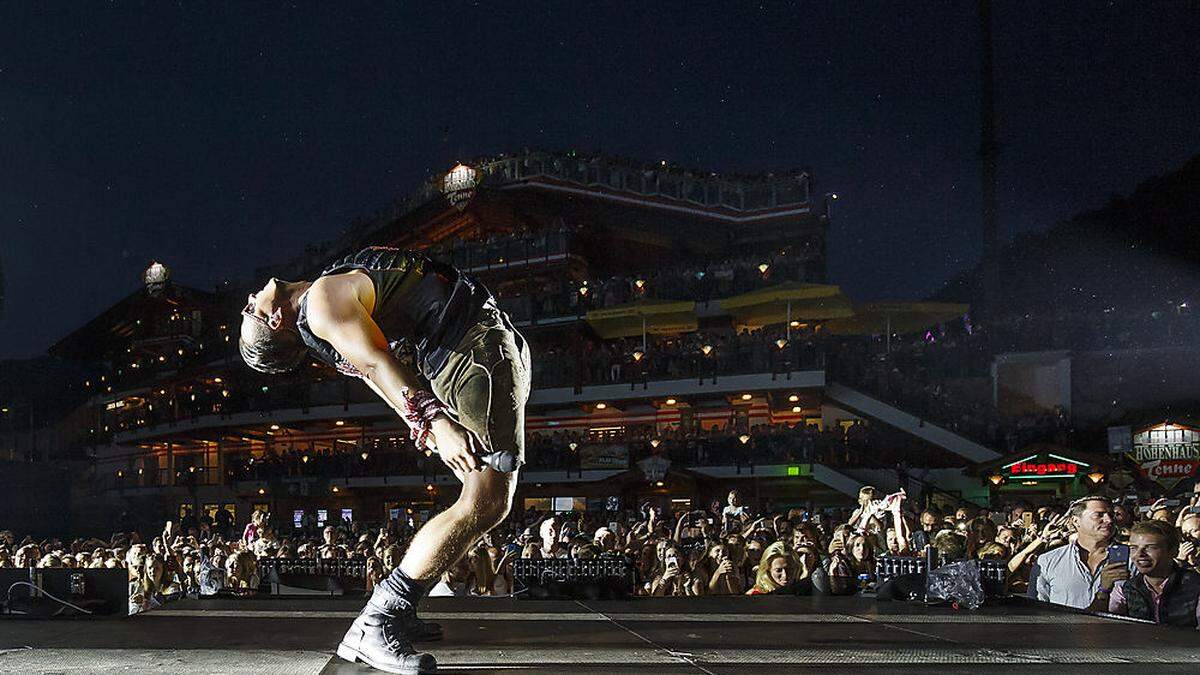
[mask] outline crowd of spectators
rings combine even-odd
[[[930,554],[941,564],[967,559],[996,560],[1007,568],[1006,591],[1050,603],[1196,628],[1200,577],[1193,569],[1200,561],[1200,488],[1173,507],[1164,498],[1144,507],[1093,495],[1068,504],[1033,506],[1017,502],[1001,508],[981,508],[965,503],[945,512],[912,504],[903,491],[885,496],[864,485],[855,509],[753,508],[736,489],[702,509],[667,512],[648,501],[633,511],[544,513],[533,508],[515,512],[506,523],[484,537],[432,588],[431,595],[507,596],[521,591],[512,566],[516,559],[573,558],[623,558],[636,572],[635,594],[653,596],[870,593],[878,590],[878,559]],[[366,591],[396,568],[414,531],[410,522],[394,521],[379,527],[337,521],[317,530],[311,522],[283,529],[264,511],[254,511],[250,522],[239,533],[228,514],[169,523],[148,542],[136,532],[120,532],[108,540],[17,540],[10,531],[0,532],[0,567],[124,568],[130,576],[130,611],[145,611],[172,597],[190,593],[255,593],[261,584],[260,559],[357,560],[363,564]]]
[[[536,387],[591,386],[621,383],[638,383],[657,380],[699,378],[751,373],[783,373],[791,371],[820,369],[823,365],[823,352],[818,341],[810,332],[793,331],[790,335],[782,325],[739,331],[699,331],[673,336],[647,336],[645,348],[640,338],[621,338],[597,343],[585,342],[575,347],[568,345],[547,345],[533,362],[533,380]]]
[[[1004,413],[991,405],[990,369],[992,357],[986,332],[967,321],[933,328],[923,333],[895,337],[881,350],[878,340],[846,340],[823,344],[829,376],[834,380],[860,389],[907,412],[1005,453],[1013,452],[1033,442],[1049,442],[1065,446],[1072,443],[1070,421],[1061,408],[1036,412]],[[973,398],[951,384],[957,383],[986,383],[983,387],[975,386]],[[979,391],[987,392],[987,400],[979,400]]]
[[[659,300],[688,300],[705,303],[790,281],[801,282],[816,282],[816,267],[812,265],[813,246],[787,248],[779,254],[727,257],[704,265],[693,262],[660,267],[637,273],[589,278],[569,281],[560,278],[549,281],[537,294],[523,294],[500,298],[500,304],[517,322],[585,315],[588,311],[609,308],[648,298]]]
[[[743,467],[788,463],[820,463],[845,468],[906,469],[910,458],[920,453],[923,467],[960,467],[963,459],[863,420],[823,427],[805,422],[746,425],[732,416],[722,425],[676,425],[657,430],[650,426],[630,426],[622,433],[600,437],[572,430],[532,431],[526,433],[526,471],[579,471],[583,469],[631,467],[650,456],[662,456],[679,468],[723,465]],[[270,481],[293,477],[342,478],[389,475],[413,475],[434,476],[447,472],[434,452],[418,452],[407,437],[377,437],[361,442],[336,443],[329,448],[287,446],[284,442],[257,455],[239,451],[227,454],[225,481]],[[176,459],[176,470],[199,483],[218,483],[216,476],[198,475],[185,466],[182,457]],[[616,456],[627,458],[616,464],[589,464],[588,454],[613,456],[613,449],[620,449]],[[118,486],[137,485],[139,478],[121,476]],[[151,484],[152,479],[142,477],[140,483]]]

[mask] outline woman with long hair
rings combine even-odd
[[[706,582],[695,576],[689,563],[689,557],[683,554],[673,543],[669,543],[664,549],[653,573],[653,579],[651,583],[650,596],[692,596],[701,594]]]
[[[764,550],[758,567],[754,586],[746,592],[746,595],[756,595],[790,591],[798,579],[800,571],[800,564],[784,541],[777,541],[769,546]]]
[[[873,548],[864,534],[851,534],[839,527],[830,546],[830,559],[828,565],[828,571],[831,593],[836,594],[852,594],[856,588],[857,579],[864,574],[873,579],[875,565]]]
[[[728,545],[720,542],[709,549],[708,557],[711,563],[713,571],[708,583],[708,595],[741,595],[744,591],[744,582],[739,568],[732,557],[737,552],[731,552]]]

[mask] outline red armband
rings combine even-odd
[[[405,406],[403,417],[410,428],[410,438],[415,441],[418,449],[425,449],[428,436],[432,433],[431,426],[434,419],[446,409],[433,393],[428,391],[417,391],[412,394],[410,390],[404,394]]]

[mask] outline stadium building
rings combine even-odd
[[[82,382],[89,400],[76,414],[77,442],[89,458],[90,494],[75,498],[79,526],[123,512],[135,520],[228,508],[243,522],[251,509],[268,509],[284,520],[315,516],[317,521],[421,518],[454,497],[458,484],[435,456],[415,450],[400,419],[362,384],[313,361],[291,376],[262,377],[241,363],[236,346],[243,299],[267,278],[312,279],[330,262],[371,244],[419,249],[483,280],[532,346],[535,382],[527,412],[527,456],[516,504],[561,510],[637,508],[649,500],[671,509],[706,507],[735,484],[751,499],[780,507],[846,504],[865,481],[884,489],[930,490],[955,499],[987,491],[986,482],[960,471],[968,465],[998,460],[1001,453],[833,378],[869,334],[922,330],[961,319],[965,306],[925,303],[855,306],[827,278],[826,261],[831,195],[817,192],[808,171],[733,177],[600,156],[530,153],[459,164],[373,218],[357,221],[336,240],[312,246],[296,259],[259,269],[252,288],[220,287],[211,292],[181,286],[170,278],[169,261],[148,266],[141,287],[51,348],[51,355],[97,366]]]

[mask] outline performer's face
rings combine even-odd
[[[244,312],[247,316],[252,316],[261,322],[270,325],[278,318],[282,318],[282,305],[279,301],[280,291],[283,283],[272,277],[259,292],[248,294],[247,305]]]
[[[271,316],[271,312],[275,310],[275,300],[280,290],[280,286],[274,276],[257,292],[246,296],[246,309],[250,310],[256,316],[265,319]]]

